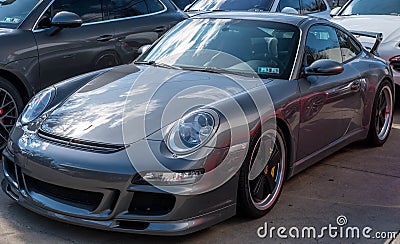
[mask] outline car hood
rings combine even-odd
[[[238,85],[226,76],[214,73],[187,71],[148,66],[125,65],[113,69],[97,77],[70,96],[48,116],[41,126],[41,131],[58,136],[66,138],[111,144],[130,144],[145,138],[177,120],[195,106],[206,105],[221,99],[243,92],[244,88]],[[260,86],[259,82],[250,82],[245,89],[252,89],[252,87]],[[223,91],[226,96],[220,94],[217,90]]]
[[[400,16],[380,15],[356,15],[354,16],[337,16],[332,19],[332,21],[344,27],[349,30],[375,32],[383,34],[383,43],[396,41],[400,41]],[[374,40],[371,39],[361,38],[360,41],[366,43],[374,43]]]

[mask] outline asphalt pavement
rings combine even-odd
[[[161,242],[174,243],[179,242],[202,243],[340,243],[383,243],[400,244],[400,110],[397,109],[391,136],[385,145],[379,148],[370,148],[360,143],[352,144],[291,179],[285,184],[280,200],[270,213],[259,219],[251,220],[234,217],[213,227],[191,235],[180,237],[160,237],[126,234],[96,230],[67,224],[51,220],[24,209],[7,197],[4,193],[0,192],[0,243],[122,243]],[[308,235],[312,227],[317,231],[317,237],[313,238],[312,232]],[[396,232],[397,237],[391,237],[389,232]],[[357,229],[361,238],[356,238],[356,233]],[[372,239],[367,239],[362,235],[364,230],[366,236]],[[302,237],[304,231],[305,238],[292,238],[297,236]],[[329,227],[335,228],[329,233]],[[373,238],[377,236],[386,238]],[[281,227],[280,237],[278,234]]]

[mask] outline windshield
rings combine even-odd
[[[0,0],[0,27],[7,28],[12,28],[14,29],[18,27],[21,22],[22,22],[38,3],[41,0]]]
[[[400,0],[373,0],[375,1],[367,0],[353,0],[350,4],[346,6],[344,10],[339,14],[343,16],[354,15],[396,15],[396,16],[400,15]]]
[[[269,11],[272,5],[272,0],[244,0],[246,1],[240,0],[199,0],[194,3],[189,9],[188,11],[211,11],[220,10],[224,11],[225,10],[229,11],[240,10],[250,11],[252,10],[257,11],[255,10],[264,11]]]
[[[192,70],[214,71],[247,75],[257,75],[262,78],[271,78],[288,79],[291,72],[298,44],[299,36],[299,29],[292,25],[266,21],[237,20],[227,19],[190,19],[180,23],[170,31],[167,35],[162,38],[148,51],[137,60],[137,63],[159,64],[165,67],[173,67]]]

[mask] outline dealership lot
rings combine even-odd
[[[102,231],[69,225],[48,219],[24,209],[12,201],[4,194],[0,193],[0,242],[15,243],[27,242],[34,243],[105,243],[112,242],[116,243],[133,242],[169,242],[214,243],[227,242],[252,243],[269,241],[269,236],[261,240],[257,235],[257,231],[267,220],[269,229],[283,227],[288,229],[292,227],[313,227],[319,230],[323,227],[336,226],[337,218],[342,215],[347,218],[347,227],[357,227],[361,230],[366,227],[371,227],[371,236],[378,232],[400,231],[400,169],[399,165],[400,151],[400,110],[397,109],[392,132],[388,142],[382,148],[368,148],[361,143],[357,143],[347,147],[293,178],[286,183],[281,197],[275,208],[268,215],[256,220],[247,220],[236,217],[203,231],[188,236],[178,237],[159,237],[125,234]],[[323,239],[316,240],[308,239],[302,241],[321,243],[337,243],[339,239],[331,239],[326,231]],[[343,239],[340,241],[365,243],[366,239]],[[291,241],[279,239],[275,230],[273,234],[273,240],[278,243]],[[370,243],[384,243],[386,239],[374,239]],[[397,240],[391,243],[397,243],[399,238],[397,233]]]

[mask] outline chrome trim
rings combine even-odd
[[[127,17],[115,19],[111,19],[93,22],[87,23],[83,23],[82,26],[88,26],[98,24],[127,20],[139,18],[147,17],[167,12],[168,9],[162,1],[158,1],[163,5],[164,9],[157,12],[145,14],[143,15]],[[36,30],[36,27],[40,19],[47,10],[54,2],[56,0],[52,0],[51,2],[42,13],[38,19],[37,20],[32,30],[35,33],[41,32],[45,30],[50,29],[48,28]]]
[[[300,38],[299,38],[297,50],[295,58],[292,69],[291,74],[289,78],[289,80],[293,80],[294,78],[294,72],[296,67],[297,61],[298,63],[298,58],[301,46],[301,43],[303,39],[303,31],[299,26],[298,28],[300,31]]]

